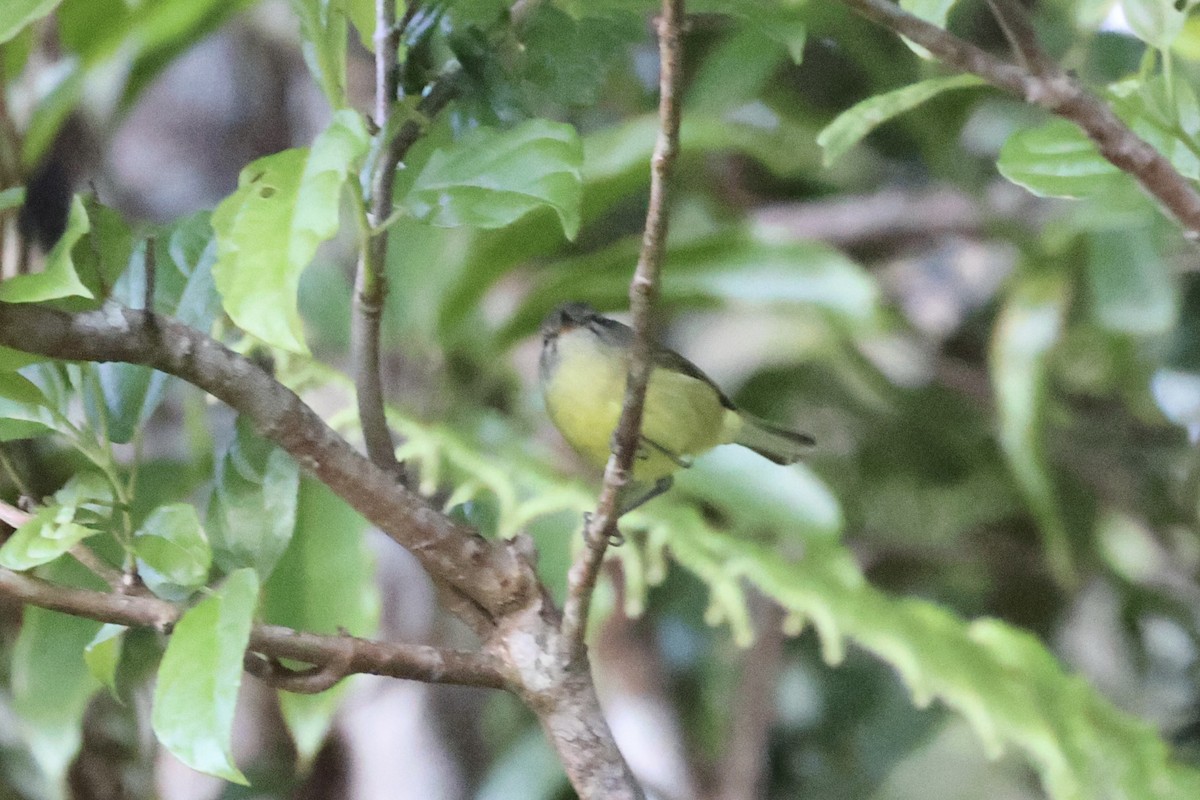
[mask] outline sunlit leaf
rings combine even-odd
[[[301,271],[309,264],[319,244],[337,233],[340,191],[368,151],[368,137],[363,119],[353,111],[339,111],[310,149],[290,149],[255,161],[241,171],[238,189],[212,212],[212,225],[218,242],[217,259],[211,270],[226,311],[239,327],[272,345],[298,353],[307,353],[296,298]]]
[[[295,536],[264,589],[264,618],[269,622],[315,633],[334,634],[343,629],[356,636],[370,636],[378,622],[379,602],[373,575],[373,561],[365,543],[366,521],[321,483],[307,478],[301,482]],[[310,762],[322,745],[346,684],[341,684],[316,696],[280,692],[281,709],[302,761]]]
[[[582,146],[573,126],[535,118],[509,131],[476,130],[447,149],[436,152],[416,179],[405,202],[414,215],[435,225],[450,227],[464,225],[486,228],[504,227],[539,207],[549,207],[556,213],[567,237],[573,240],[580,226]]]
[[[1150,46],[1166,50],[1181,33],[1189,8],[1185,3],[1174,0],[1122,0],[1125,19],[1136,36]]]
[[[243,672],[243,661],[258,600],[259,581],[252,569],[241,569],[232,573],[218,590],[185,613],[175,625],[159,669],[155,688],[151,723],[158,741],[184,763],[197,770],[243,785],[249,784],[233,762],[230,747],[234,710]]]
[[[32,22],[49,14],[58,6],[61,0],[7,0],[3,13],[0,17],[0,44],[7,42],[13,38]]]
[[[817,142],[824,150],[823,161],[827,167],[847,152],[875,128],[892,118],[913,108],[947,90],[984,85],[983,80],[969,73],[930,79],[864,100],[841,114],[818,135]]]
[[[51,505],[40,509],[0,546],[0,566],[17,571],[28,570],[54,560],[84,539],[98,532],[74,521],[74,509]]]
[[[330,104],[335,110],[347,107],[346,87],[347,18],[343,8],[345,0],[290,0],[290,5],[300,21],[303,54],[309,68]]]
[[[19,303],[28,303],[73,296],[91,298],[94,294],[81,282],[70,254],[75,245],[90,229],[87,212],[80,198],[76,196],[72,201],[65,231],[47,256],[44,270],[33,274],[16,276],[0,282],[0,301]]]

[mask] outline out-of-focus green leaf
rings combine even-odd
[[[264,613],[265,621],[315,633],[334,634],[343,629],[356,636],[370,636],[378,622],[379,600],[373,577],[373,561],[365,543],[366,521],[321,483],[310,478],[301,481],[295,536],[264,589]],[[320,748],[347,684],[343,683],[316,696],[280,692],[281,709],[302,761],[309,764]]]
[[[1040,196],[1061,197],[1078,197],[1109,191],[1116,181],[1127,180],[1119,169],[1103,158],[1089,139],[1072,123],[1056,118],[1040,126],[1019,131],[1007,140],[1001,150],[997,165],[998,170],[1009,180]]]
[[[19,186],[17,187],[11,187],[0,191],[0,211],[17,208],[23,205],[25,199],[26,191],[24,187]]]
[[[900,0],[901,8],[928,22],[943,28],[945,27],[949,14],[958,0]],[[905,43],[917,54],[923,58],[932,60],[932,55],[923,47],[904,38]]]
[[[79,280],[71,254],[73,247],[91,229],[88,216],[81,199],[77,195],[72,201],[65,232],[47,255],[45,268],[42,272],[9,278],[0,283],[0,300],[15,303],[27,303],[67,297],[93,298],[93,293]]]
[[[139,573],[150,589],[157,595],[171,601],[181,601],[186,599],[207,582],[212,562],[212,552],[194,506],[184,503],[160,506],[149,515],[135,534],[133,546],[138,559]]]
[[[242,567],[253,567],[260,576],[269,576],[289,543],[295,527],[299,476],[298,466],[286,453],[255,434],[245,418],[238,418],[236,439],[218,462],[216,480],[206,519],[206,528],[213,551],[213,560],[220,569],[227,573]]]
[[[30,23],[51,13],[58,5],[61,0],[7,0],[3,13],[0,17],[0,44],[6,43],[15,37]]]
[[[801,64],[804,46],[807,40],[807,24],[798,2],[774,2],[770,0],[700,0],[689,5],[688,10],[692,13],[702,12],[726,14],[735,19],[747,30],[757,33],[782,46],[795,64]],[[633,4],[638,11],[644,13],[658,7],[651,1],[647,4]]]
[[[510,745],[491,765],[476,795],[476,800],[511,800],[518,797],[524,800],[553,800],[568,790],[569,785],[565,774],[554,752],[540,731],[532,730]]]
[[[1184,22],[1187,17],[1188,7],[1185,3],[1172,0],[1122,0],[1125,18],[1135,35],[1150,46],[1164,50],[1170,47],[1182,30]]]
[[[198,329],[206,330],[210,327],[220,306],[210,270],[216,258],[216,248],[207,214],[203,212],[184,219],[155,238],[155,310]],[[169,379],[166,374],[139,365],[107,363],[98,365],[100,381],[108,416],[108,434],[111,441],[122,443],[129,441],[160,404]],[[137,308],[144,304],[146,273],[144,248],[137,253],[113,290],[113,296],[128,307]]]
[[[41,508],[10,537],[0,548],[0,565],[12,570],[23,571],[52,561],[97,531],[74,521],[74,508],[52,505]]]
[[[1066,526],[1044,451],[1042,421],[1046,400],[1046,376],[1049,357],[1062,332],[1071,289],[1064,275],[1052,273],[1023,276],[1010,290],[999,317],[991,345],[990,364],[999,420],[999,439],[1014,475],[1040,527],[1048,560],[1056,576],[1066,585],[1073,585],[1075,573]]]
[[[124,635],[129,629],[125,626],[110,623],[103,625],[92,640],[84,649],[84,660],[92,677],[117,697],[116,672],[121,656]]]
[[[592,106],[596,103],[601,86],[623,49],[644,37],[644,26],[640,17],[632,14],[572,17],[552,3],[540,3],[527,17],[519,32],[524,49],[521,70],[521,78],[530,83],[538,101],[543,104],[548,99],[570,105]]]
[[[85,83],[85,71],[78,59],[63,59],[43,77],[49,87],[35,107],[21,142],[21,157],[23,165],[28,169],[34,168],[42,159],[66,119],[79,105],[84,93]]]
[[[211,223],[217,239],[217,260],[211,269],[226,311],[238,326],[271,345],[299,353],[307,353],[296,301],[300,272],[310,263],[318,245],[337,232],[340,191],[349,177],[355,174],[368,148],[369,141],[364,122],[356,112],[345,110],[336,113],[328,128],[316,140],[311,149],[291,149],[259,159],[241,171],[238,189],[214,210]]]
[[[306,63],[331,106],[336,110],[347,108],[346,86],[347,20],[343,0],[290,0],[291,7],[299,19],[302,39],[302,49]]]
[[[1169,90],[1164,79],[1160,77],[1144,82],[1133,78],[1108,87],[1115,112],[1130,126],[1133,131],[1167,158],[1182,175],[1193,180],[1200,180],[1200,159],[1197,155],[1197,135],[1200,131],[1200,112],[1194,92],[1186,81],[1178,81]]]
[[[900,114],[912,109],[944,91],[983,85],[983,80],[969,73],[945,77],[929,79],[883,94],[874,96],[862,101],[838,116],[818,135],[817,142],[824,150],[823,159],[825,166],[829,166],[848,151],[879,125]]]
[[[573,240],[580,226],[583,148],[573,126],[535,118],[509,131],[476,130],[447,149],[436,152],[416,179],[405,202],[414,215],[435,225],[452,227],[462,225],[489,228],[504,227],[539,207],[547,206],[554,210],[567,237]]]
[[[195,769],[238,784],[248,785],[248,781],[233,763],[229,745],[237,696],[243,673],[243,659],[258,601],[259,583],[253,569],[241,569],[232,573],[218,590],[184,614],[175,626],[159,668],[153,702],[152,727],[160,743],[184,763]]]
[[[1179,297],[1176,276],[1156,245],[1150,228],[1091,232],[1088,236],[1088,250],[1087,271],[1094,311],[1100,324],[1114,332],[1133,335],[1152,335],[1165,333],[1175,325]]]
[[[83,657],[84,650],[99,628],[101,623],[28,605],[22,612],[22,623],[12,654],[10,688],[22,738],[27,742],[36,762],[51,786],[62,786],[69,766],[80,747],[82,718],[88,702],[98,685],[89,673]],[[65,560],[54,565],[45,577],[58,583],[95,588],[82,568]]]

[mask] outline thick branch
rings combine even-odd
[[[252,629],[249,650],[277,659],[288,658],[322,667],[329,665],[344,667],[345,674],[367,673],[420,681],[497,688],[506,688],[505,677],[494,658],[485,654],[442,650],[428,646],[379,642],[341,635],[325,636],[297,631],[280,626],[259,624]],[[18,602],[107,623],[169,631],[183,612],[174,604],[154,597],[107,593],[53,584],[31,576],[0,568],[0,595]]]
[[[621,491],[628,481],[639,442],[646,390],[652,369],[651,356],[653,346],[652,319],[661,268],[665,255],[669,212],[670,176],[679,147],[681,99],[683,0],[663,0],[662,14],[658,21],[660,68],[659,132],[651,161],[651,190],[641,252],[630,287],[633,339],[623,408],[614,438],[614,451],[608,462],[596,512],[591,516],[584,533],[586,548],[571,568],[568,577],[568,594],[564,605],[563,629],[572,661],[583,656],[586,624],[591,598],[610,537],[616,534],[617,512]]]
[[[1182,225],[1192,238],[1200,237],[1200,195],[1158,151],[1131,131],[1104,102],[1087,91],[1080,83],[1057,66],[1038,61],[1036,74],[1023,67],[1008,63],[934,25],[906,12],[889,0],[841,0],[857,13],[902,35],[924,47],[941,61],[960,70],[975,74],[992,84],[1074,123],[1094,142],[1103,157],[1133,177]]]
[[[74,314],[34,305],[0,303],[0,344],[33,353],[67,360],[139,363],[179,377],[217,397],[251,420],[260,432],[294,457],[296,461],[402,546],[410,550],[434,577],[450,585],[494,618],[513,606],[526,603],[537,590],[537,579],[528,563],[505,543],[489,543],[473,531],[448,519],[416,494],[397,484],[393,476],[371,463],[332,430],[311,408],[252,361],[235,353],[204,334],[161,316],[151,325],[146,313],[107,306],[103,310]]]

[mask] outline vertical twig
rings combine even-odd
[[[355,282],[355,306],[352,327],[352,346],[358,409],[368,456],[378,466],[400,479],[403,469],[395,458],[393,441],[385,417],[381,372],[380,343],[381,320],[386,292],[387,231],[381,227],[391,213],[394,176],[400,157],[387,145],[377,163],[371,181],[367,215],[370,227],[360,253]],[[376,0],[375,61],[375,97],[374,120],[380,138],[391,135],[390,120],[398,89],[397,54],[400,32],[396,24],[394,0]]]
[[[609,539],[616,531],[618,501],[621,490],[628,481],[640,434],[646,390],[651,370],[652,337],[651,332],[653,307],[658,294],[659,275],[665,252],[668,221],[669,181],[679,144],[683,9],[683,0],[663,0],[662,13],[657,22],[660,56],[660,128],[651,161],[651,190],[641,252],[630,287],[630,302],[634,337],[622,413],[614,438],[614,451],[608,462],[596,512],[591,516],[584,533],[585,549],[569,570],[567,596],[564,606],[562,630],[573,661],[585,653],[584,639],[590,602]]]

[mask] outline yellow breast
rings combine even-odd
[[[625,349],[603,345],[592,333],[579,328],[558,336],[556,365],[544,379],[543,388],[548,414],[567,442],[586,459],[600,468],[607,462],[611,449],[612,435],[618,423],[624,395],[628,363]],[[653,482],[680,469],[678,459],[690,460],[715,446],[733,441],[742,422],[737,413],[722,406],[718,393],[704,381],[676,372],[656,368],[650,377],[641,435],[674,458],[651,446],[644,447],[634,465],[633,478],[638,481]]]

